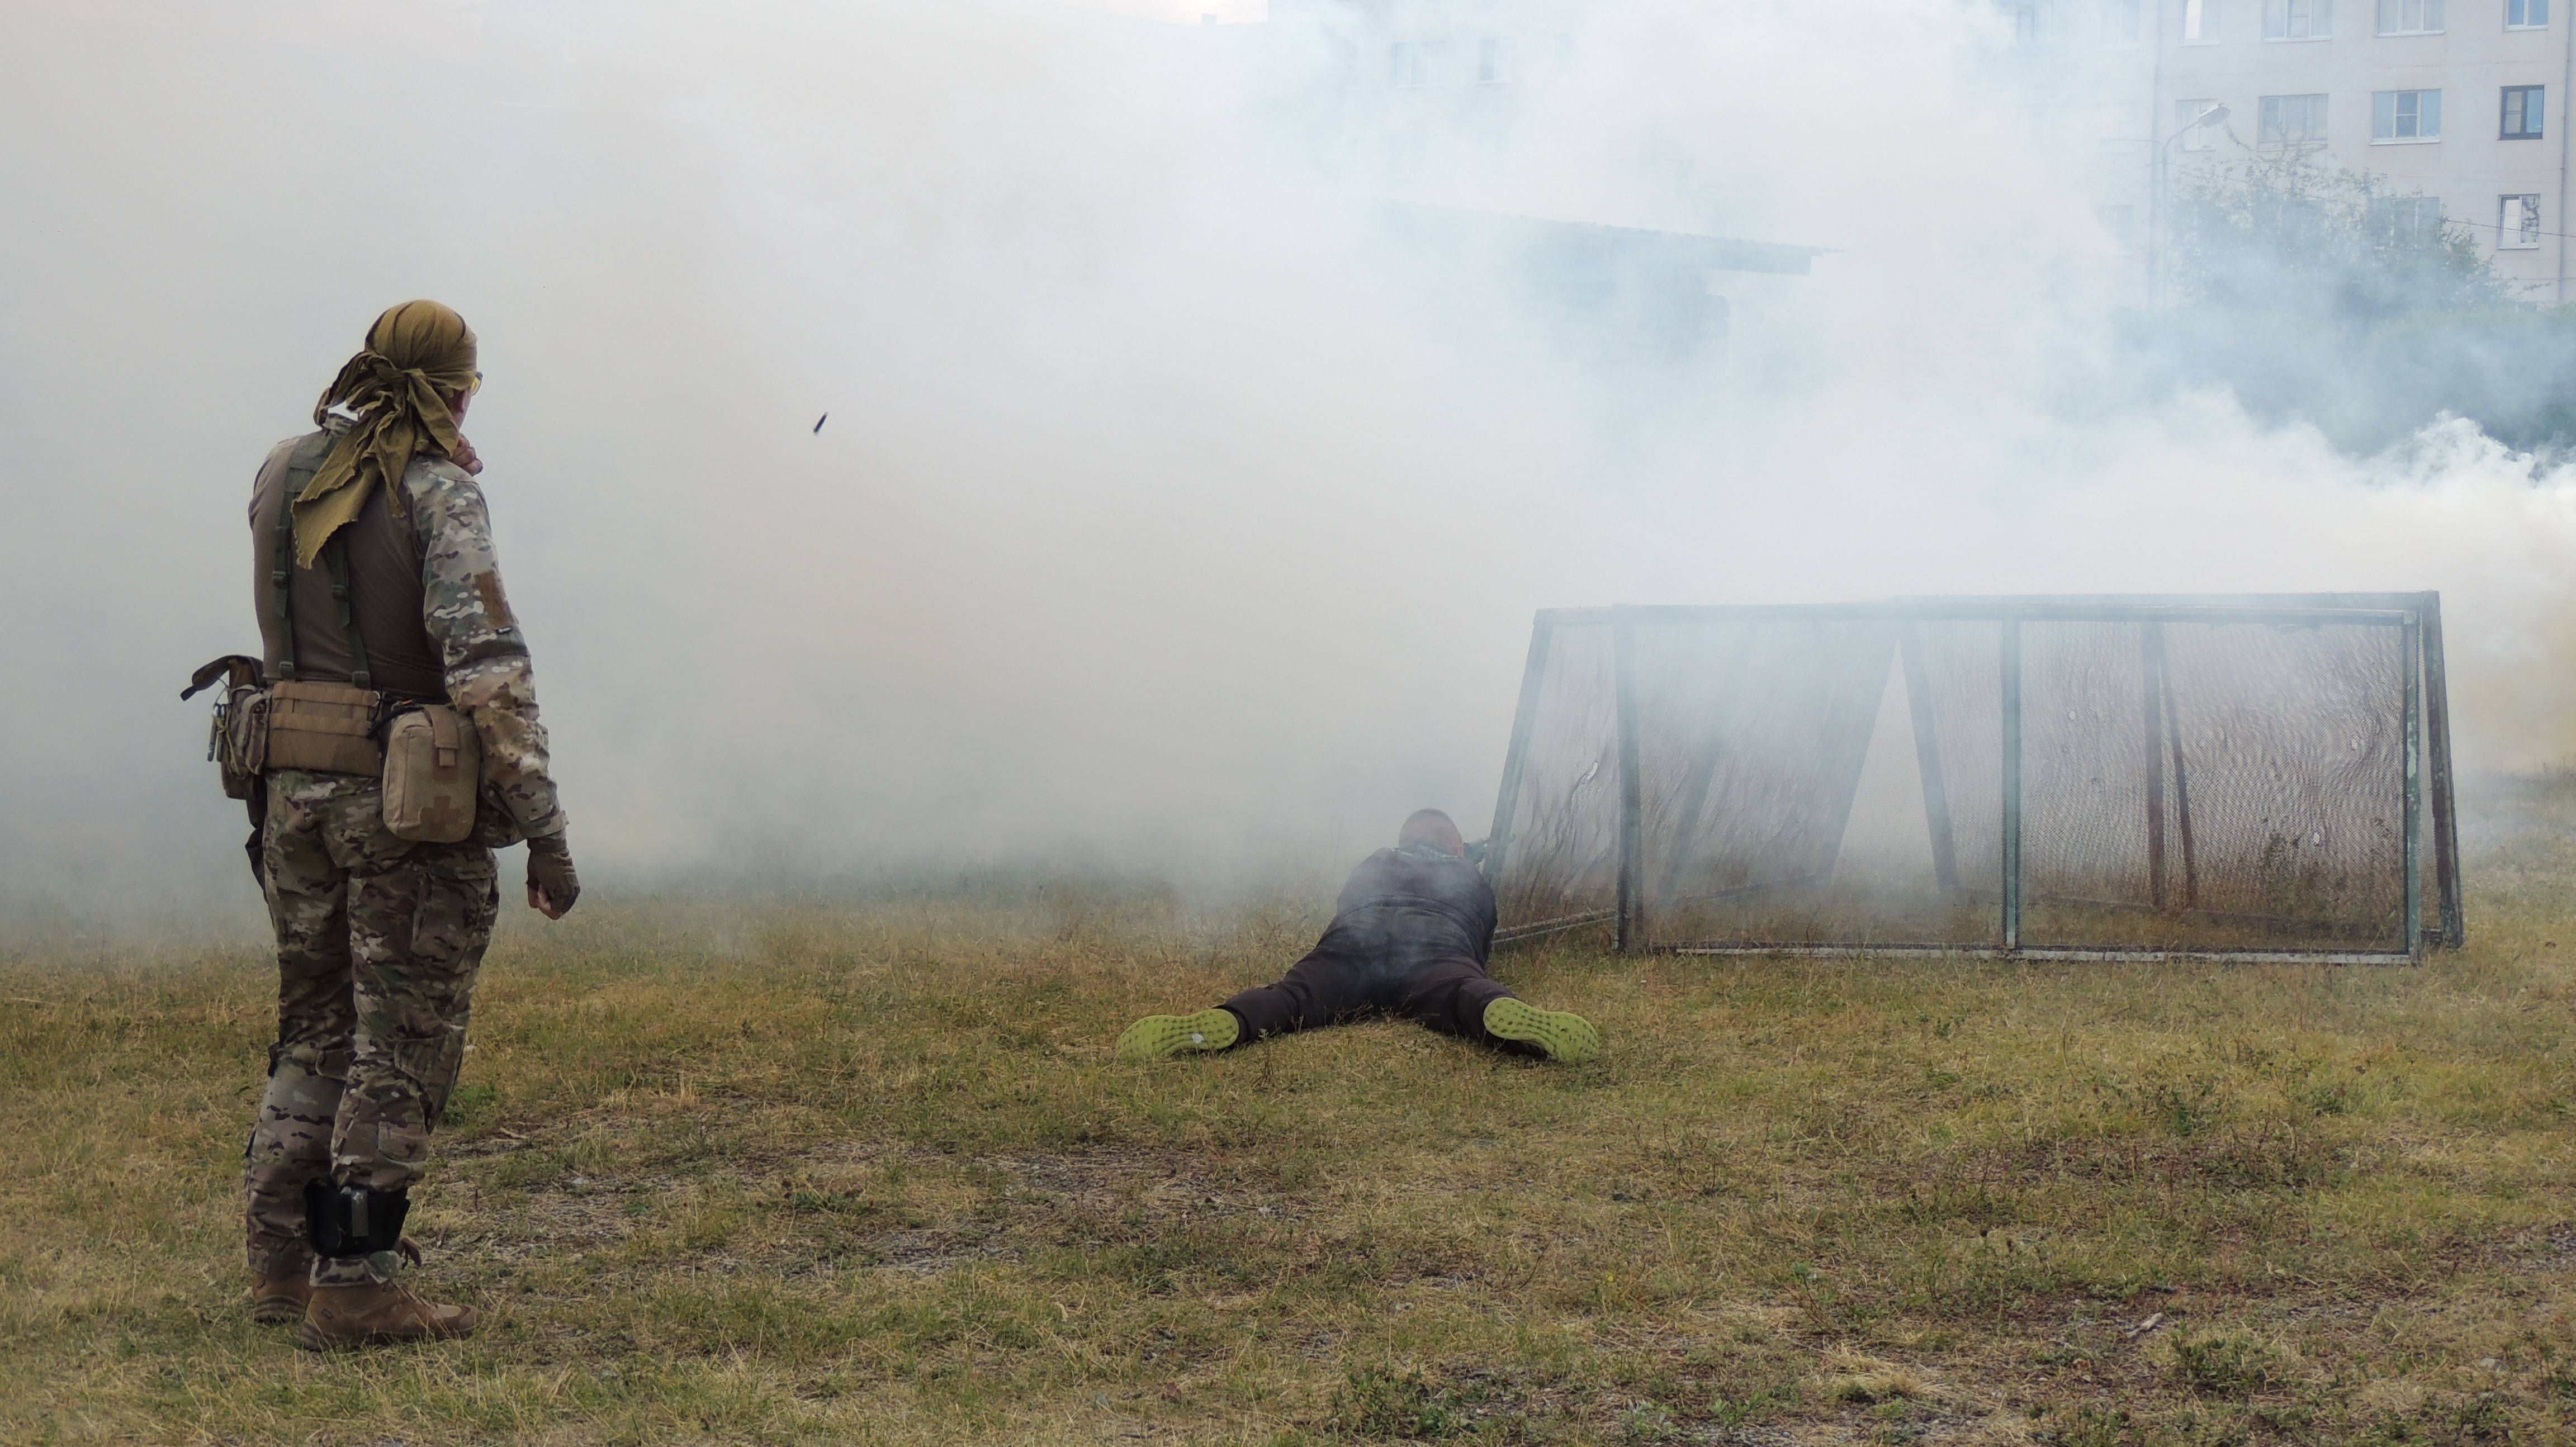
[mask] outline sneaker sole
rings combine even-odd
[[[1241,1029],[1232,1014],[1222,1009],[1212,1009],[1185,1016],[1167,1015],[1145,1017],[1124,1031],[1115,1043],[1115,1057],[1134,1064],[1192,1051],[1218,1051],[1234,1045]]]
[[[1553,1059],[1567,1063],[1581,1063],[1598,1058],[1602,1048],[1599,1034],[1592,1024],[1579,1015],[1535,1007],[1515,998],[1503,997],[1489,1005],[1482,1020],[1486,1031],[1498,1038],[1537,1045]]]

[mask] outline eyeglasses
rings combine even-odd
[[[467,396],[477,395],[483,383],[483,375],[478,369],[473,375],[472,379],[467,389]]]

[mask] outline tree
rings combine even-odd
[[[2476,229],[2440,215],[2438,200],[2393,189],[2384,178],[2346,171],[2293,151],[2192,174],[2177,184],[2165,269],[2175,306],[2135,318],[2128,336],[2149,376],[2165,386],[2225,382],[2258,417],[2312,422],[2343,447],[2368,451],[2388,446],[2446,412],[2471,418],[2508,446],[2557,447],[2576,439],[2576,312],[2525,302],[2489,267]]]

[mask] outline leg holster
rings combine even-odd
[[[308,1238],[317,1256],[346,1259],[397,1250],[409,1205],[407,1190],[388,1191],[353,1185],[339,1185],[324,1177],[309,1181],[305,1186]]]

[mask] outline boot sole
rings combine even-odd
[[[308,1319],[295,1334],[295,1345],[306,1351],[324,1353],[362,1350],[370,1347],[458,1340],[472,1335],[475,1328],[470,1326],[455,1330],[408,1333],[367,1332],[348,1337],[328,1336],[314,1329]]]
[[[306,1303],[301,1298],[279,1296],[260,1299],[253,1302],[250,1311],[251,1320],[256,1324],[266,1326],[288,1325],[300,1322],[306,1314]]]
[[[1581,1016],[1568,1012],[1546,1010],[1509,996],[1494,1000],[1485,1011],[1482,1024],[1489,1034],[1501,1039],[1535,1044],[1555,1060],[1566,1063],[1581,1063],[1597,1059],[1603,1050],[1597,1029]]]
[[[1149,1016],[1128,1028],[1116,1041],[1115,1053],[1118,1060],[1141,1063],[1185,1052],[1222,1050],[1235,1044],[1241,1030],[1233,1015],[1219,1007],[1185,1016],[1171,1015]]]

